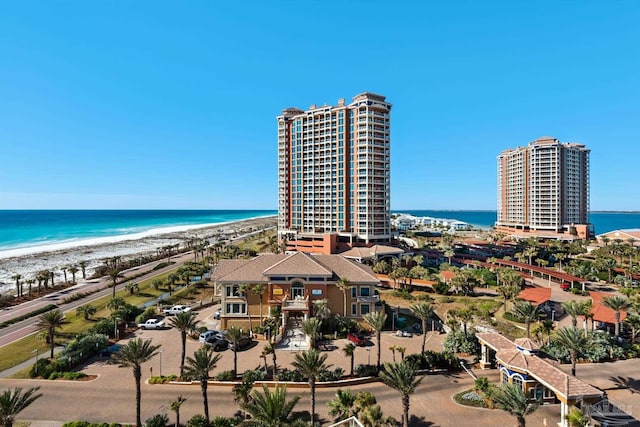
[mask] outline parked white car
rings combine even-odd
[[[164,329],[166,323],[162,320],[154,318],[151,319],[148,319],[146,322],[139,324],[138,323],[138,327],[144,330],[149,329]]]
[[[169,316],[174,315],[180,313],[187,312],[191,311],[191,307],[184,305],[176,305],[169,308],[167,308],[163,309],[163,311],[164,315]]]

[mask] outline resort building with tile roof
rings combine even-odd
[[[560,402],[561,408],[561,419],[557,424],[562,427],[569,427],[566,416],[572,406],[585,403],[595,403],[603,399],[604,393],[600,390],[570,374],[565,373],[549,360],[538,355],[538,345],[529,339],[518,339],[514,342],[498,333],[492,332],[476,333],[481,346],[481,354],[480,365],[482,369],[494,367],[500,370],[500,383],[510,383],[519,385],[530,399],[550,403]]]
[[[222,302],[221,319],[221,328],[227,328],[234,325],[249,329],[250,321],[255,326],[267,317],[271,309],[278,307],[282,313],[282,326],[286,325],[288,317],[294,316],[306,319],[314,315],[314,303],[321,300],[327,300],[329,312],[358,321],[366,314],[375,310],[379,303],[379,297],[375,288],[381,282],[369,267],[338,255],[308,254],[301,252],[291,254],[266,254],[247,260],[221,260],[211,276]],[[262,294],[252,291],[242,293],[242,285],[247,285],[251,288],[261,284]],[[350,287],[345,293],[337,285],[342,280],[347,280]]]

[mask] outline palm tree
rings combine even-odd
[[[592,343],[591,339],[583,334],[581,330],[575,327],[565,327],[558,330],[552,339],[557,343],[569,351],[570,360],[572,365],[571,373],[574,377],[576,374],[576,365],[578,357],[582,352],[591,347]]]
[[[78,262],[78,266],[80,267],[82,273],[82,277],[84,281],[86,278],[86,268],[88,264],[88,262],[84,260],[82,260]]]
[[[263,385],[262,393],[256,390],[251,394],[251,398],[248,403],[241,405],[242,409],[252,417],[242,422],[241,425],[260,427],[288,427],[301,424],[292,416],[292,411],[299,400],[301,396],[296,396],[288,402],[287,397],[286,387],[277,385],[272,393],[267,386]]]
[[[246,284],[240,284],[238,288],[238,293],[242,296],[244,297],[245,302],[247,309],[247,315],[249,323],[249,330],[251,331],[253,330],[252,326],[252,322],[251,315],[249,311],[248,294],[250,293],[251,289],[251,285],[244,283]]]
[[[20,280],[22,277],[21,275],[17,273],[10,277],[14,280],[15,280],[17,291],[17,298],[23,297],[22,296],[21,288],[21,284]]]
[[[572,326],[577,328],[577,316],[588,316],[592,308],[592,304],[590,300],[581,301],[571,300],[561,304],[564,310],[572,319]]]
[[[409,426],[410,395],[414,393],[417,387],[424,377],[416,378],[417,374],[417,369],[411,364],[403,361],[398,363],[386,363],[380,373],[380,377],[384,384],[400,392],[402,400],[403,414],[402,426]]]
[[[532,265],[532,257],[536,255],[537,255],[538,252],[537,248],[533,247],[528,247],[523,251],[523,255],[527,257],[528,259],[528,264]]]
[[[76,309],[76,316],[83,316],[85,320],[89,320],[97,311],[97,308],[90,304],[86,304],[88,305],[81,306]]]
[[[264,325],[263,324],[263,296],[266,290],[266,288],[264,284],[257,284],[252,287],[251,292],[255,295],[259,297],[259,302],[260,326]]]
[[[12,427],[15,419],[16,415],[33,403],[36,400],[42,396],[42,394],[35,394],[41,387],[33,387],[23,393],[22,388],[8,389],[3,392],[0,396],[0,424],[5,427]]]
[[[65,318],[64,314],[59,309],[55,309],[42,314],[39,318],[37,325],[38,328],[47,332],[47,341],[50,345],[50,358],[54,358],[55,338],[55,331],[61,327],[64,322]]]
[[[497,292],[502,296],[504,301],[503,306],[503,313],[506,313],[507,309],[507,302],[515,297],[519,293],[520,289],[519,287],[511,285],[502,284],[496,288]]]
[[[364,427],[393,427],[397,426],[397,421],[392,417],[385,417],[383,413],[379,404],[376,404],[365,407],[360,413],[358,418],[362,423]]]
[[[375,312],[367,313],[364,317],[365,322],[374,330],[376,334],[377,344],[377,368],[379,372],[381,365],[381,332],[384,325],[386,321],[387,317],[386,313],[381,311],[379,312]]]
[[[425,352],[427,326],[428,319],[433,315],[433,307],[430,303],[421,302],[410,307],[412,314],[421,320],[422,326],[423,337],[422,342],[421,353]]]
[[[72,274],[72,281],[75,285],[76,281],[76,274],[79,270],[78,266],[72,265],[68,267],[68,271]]]
[[[192,311],[188,311],[186,312],[181,312],[175,315],[169,322],[170,325],[180,331],[182,348],[181,354],[180,371],[180,377],[182,378],[184,371],[184,367],[186,351],[186,339],[188,333],[196,329],[198,321],[196,319],[196,313]]]
[[[180,409],[182,405],[187,399],[181,395],[179,395],[176,399],[170,403],[170,409],[176,413],[176,420],[175,427],[180,427]]]
[[[145,340],[138,338],[130,341],[126,344],[122,346],[118,352],[114,354],[115,361],[122,367],[129,367],[133,368],[133,374],[136,385],[136,427],[142,426],[140,412],[141,414],[141,365],[157,355],[157,351],[160,345],[153,345],[151,339]]]
[[[530,328],[531,324],[534,320],[538,319],[541,313],[540,307],[528,301],[517,301],[514,307],[514,314],[523,320],[525,324],[527,338],[530,338]]]
[[[111,278],[112,282],[113,291],[112,296],[112,298],[115,298],[116,294],[116,287],[118,279],[123,278],[124,278],[123,274],[122,274],[120,269],[114,268],[109,271],[107,275]]]
[[[610,297],[605,297],[602,301],[604,305],[611,309],[615,311],[615,322],[616,320],[615,329],[615,334],[616,340],[619,336],[620,322],[621,312],[627,309],[632,303],[626,298],[619,296],[615,295]]]
[[[347,291],[351,290],[351,285],[349,281],[346,277],[340,277],[336,283],[338,289],[342,291],[343,295],[343,316],[347,316],[348,315],[347,310]]]
[[[273,376],[274,378],[277,373],[277,364],[276,347],[273,343],[269,342],[264,346],[263,352],[265,355],[272,354],[273,370]]]
[[[315,391],[316,381],[319,375],[327,370],[331,365],[326,365],[327,354],[321,354],[318,350],[312,349],[295,355],[292,365],[295,368],[304,376],[308,379],[311,397],[311,424],[315,426]]]
[[[243,379],[243,381],[233,386],[232,391],[234,395],[234,402],[238,403],[242,406],[247,404],[251,398],[251,392],[255,381],[251,378],[249,379]],[[246,412],[245,417],[246,419]]]
[[[520,385],[508,383],[504,383],[493,389],[489,396],[497,407],[516,417],[518,423],[518,427],[525,427],[525,417],[535,411],[539,406],[541,402],[531,402],[525,394]]]
[[[194,357],[187,357],[184,371],[184,375],[188,378],[199,381],[203,398],[204,410],[205,416],[208,422],[210,420],[208,402],[207,389],[210,371],[216,368],[217,364],[221,357],[219,354],[214,355],[212,349],[207,347],[202,347],[194,353]]]
[[[312,349],[315,348],[316,342],[321,332],[322,321],[315,317],[306,320],[301,323],[302,330],[310,339],[310,346]]]
[[[570,427],[586,427],[589,421],[587,417],[583,414],[581,410],[573,406],[569,411],[564,417],[568,422]]]
[[[241,339],[244,335],[241,329],[235,326],[230,326],[232,327],[228,328],[226,337],[230,344],[232,344],[232,349],[234,357],[234,367],[233,371],[235,376],[237,376],[237,354],[238,344]]]
[[[451,260],[455,253],[453,250],[449,249],[444,252],[444,256],[447,257],[448,261],[448,264],[451,264]]]
[[[329,415],[334,417],[335,422],[348,418],[353,415],[354,404],[356,399],[356,395],[352,393],[350,389],[347,388],[346,390],[338,389],[335,394],[335,398],[327,403],[328,407],[330,408]]]
[[[354,359],[356,346],[352,343],[348,343],[343,349],[343,351],[344,355],[350,358],[350,376],[353,377],[354,365]]]
[[[640,330],[640,316],[636,313],[632,313],[627,316],[624,321],[626,323],[631,327],[631,343],[632,345],[635,341],[637,334],[638,330]]]
[[[139,291],[139,284],[135,282],[130,282],[125,285],[125,290],[129,291],[130,295],[132,295],[137,291]]]

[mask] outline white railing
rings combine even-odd
[[[362,423],[355,417],[351,417],[329,426],[330,427],[364,427]]]
[[[357,296],[356,298],[358,303],[376,303],[380,301],[380,299],[379,295],[374,295],[370,296]]]

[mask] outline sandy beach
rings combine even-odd
[[[182,243],[189,238],[196,237],[211,239],[219,235],[222,239],[232,237],[237,234],[242,234],[255,230],[276,225],[276,216],[270,216],[225,223],[160,228],[142,233],[60,243],[53,245],[31,248],[21,248],[4,251],[0,251],[0,293],[15,291],[15,282],[11,277],[16,274],[20,274],[23,281],[35,275],[36,272],[43,270],[56,270],[56,281],[63,280],[63,274],[59,267],[72,265],[84,260],[87,264],[87,276],[91,275],[95,267],[102,264],[104,259],[115,256],[120,256],[125,259],[151,253],[164,246]]]

